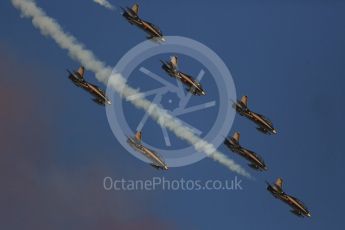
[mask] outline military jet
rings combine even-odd
[[[72,72],[68,70],[67,71],[70,75],[69,74],[69,79],[77,86],[82,88],[87,91],[95,97],[95,98],[91,99],[98,104],[102,105],[109,104],[110,106],[111,102],[107,97],[106,97],[104,92],[97,86],[85,81],[84,76],[85,69],[82,65],[77,71]]]
[[[152,166],[157,169],[168,170],[168,166],[166,164],[161,158],[158,154],[144,146],[143,146],[141,142],[142,138],[142,134],[141,132],[137,132],[135,136],[136,137],[130,138],[132,137],[128,137],[127,143],[135,150],[138,152],[139,152],[146,156],[152,162],[151,165]]]
[[[133,8],[126,7],[126,9],[122,8],[123,10],[122,16],[132,25],[135,25],[143,30],[148,34],[147,38],[158,42],[164,42],[165,40],[159,28],[151,23],[143,20],[138,16],[139,8],[139,4],[135,4],[131,7]]]
[[[300,201],[296,198],[285,193],[282,188],[283,182],[284,181],[280,178],[279,177],[273,185],[269,184],[271,183],[266,182],[268,186],[267,185],[267,190],[276,198],[286,203],[292,208],[291,212],[296,215],[300,217],[311,217],[311,215],[306,206]]]
[[[173,56],[169,62],[166,62],[161,60],[162,65],[162,69],[170,76],[175,78],[179,80],[188,87],[188,91],[194,95],[206,95],[206,94],[200,83],[192,78],[192,77],[182,72],[177,69],[178,64],[178,60],[176,56]]]
[[[260,114],[254,112],[249,109],[247,105],[248,101],[248,97],[247,96],[243,96],[240,101],[234,103],[233,106],[240,115],[246,117],[254,122],[258,125],[257,130],[261,131],[262,133],[269,134],[276,134],[276,130],[275,130],[271,121],[267,118]]]
[[[239,154],[240,155],[250,161],[250,164],[248,164],[250,167],[256,170],[263,171],[267,170],[267,168],[262,158],[252,151],[242,147],[239,143],[240,137],[240,133],[236,132],[235,133],[231,138],[227,139],[227,137],[224,141],[224,144],[232,151]]]

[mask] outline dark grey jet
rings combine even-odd
[[[207,95],[206,94],[203,88],[199,82],[195,80],[189,75],[186,74],[182,72],[177,69],[178,64],[178,60],[176,56],[173,56],[169,62],[166,62],[161,60],[162,64],[162,69],[170,76],[175,78],[179,80],[185,85],[187,86],[187,90],[194,95],[199,95],[197,96],[205,95]]]
[[[148,34],[147,38],[156,41],[160,42],[164,42],[165,40],[162,33],[158,27],[149,22],[143,20],[138,16],[139,8],[139,4],[135,4],[131,7],[133,8],[126,7],[126,9],[122,8],[123,12],[122,16],[127,19],[127,20],[131,25],[135,25],[143,30]]]
[[[260,114],[254,112],[249,109],[247,105],[248,101],[248,97],[247,96],[243,96],[240,101],[234,103],[233,105],[237,112],[242,116],[244,116],[256,123],[258,125],[257,130],[261,131],[262,133],[269,134],[275,134],[277,133],[271,121],[267,118]]]
[[[147,157],[152,163],[151,164],[154,168],[159,169],[168,170],[168,166],[166,164],[157,153],[142,145],[141,141],[142,139],[142,134],[141,132],[137,132],[134,138],[128,137],[127,143],[133,148],[133,149]]]
[[[70,75],[69,74],[69,79],[77,86],[82,88],[87,91],[95,97],[93,100],[95,102],[100,105],[111,104],[111,102],[105,95],[105,94],[99,87],[88,82],[84,79],[84,74],[85,70],[83,66],[82,66],[76,71],[72,72],[68,70],[67,71]]]
[[[231,138],[227,139],[225,139],[224,144],[232,151],[238,154],[246,159],[250,162],[249,166],[254,169],[257,170],[262,171],[266,171],[267,169],[265,163],[261,157],[252,151],[247,149],[243,147],[239,144],[240,137],[240,133],[236,132],[235,133]]]
[[[275,198],[279,199],[290,206],[292,208],[291,212],[296,215],[300,217],[311,217],[311,213],[309,212],[307,208],[301,201],[294,197],[285,193],[282,188],[283,182],[282,178],[278,178],[275,183],[271,185],[270,183],[266,182],[268,186],[267,185],[267,189]]]

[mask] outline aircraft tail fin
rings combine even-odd
[[[142,132],[140,131],[138,131],[135,135],[136,140],[141,141],[142,139]]]
[[[243,96],[241,99],[241,101],[246,107],[248,103],[248,97],[247,96]]]
[[[275,181],[275,185],[278,189],[282,190],[283,182],[284,181],[280,178],[277,178],[276,183]]]
[[[83,78],[85,70],[86,69],[82,66],[80,66],[78,70],[77,71],[77,72],[81,78]]]
[[[177,56],[172,56],[170,60],[171,65],[176,69],[178,65],[178,60]]]
[[[239,143],[240,137],[240,133],[239,132],[235,132],[233,136],[232,137],[235,141]]]
[[[136,15],[138,15],[139,10],[139,6],[136,2],[132,7],[133,8],[131,8]]]

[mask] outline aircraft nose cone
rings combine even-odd
[[[275,134],[278,132],[274,129],[272,132]]]
[[[306,215],[309,217],[311,217],[311,214],[309,213]]]

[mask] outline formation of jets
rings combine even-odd
[[[191,76],[183,72],[178,69],[178,56],[172,56],[169,61],[165,61],[161,60],[163,70],[171,77],[175,78],[185,85],[191,94],[200,96],[207,95],[201,84]],[[244,96],[232,105],[238,114],[245,117],[254,122],[257,126],[257,130],[265,134],[276,134],[277,132],[270,120],[264,116],[253,111],[248,108],[248,97]],[[130,24],[135,25],[146,32],[148,34],[147,38],[156,42],[164,42],[165,40],[162,33],[158,27],[147,21],[142,20],[138,15],[139,11],[139,4],[134,4],[131,8],[127,7],[123,9],[122,15]],[[240,145],[240,132],[235,132],[233,136],[229,138],[225,138],[224,143],[232,152],[236,153],[249,161],[249,166],[254,169],[260,171],[266,171],[267,167],[264,161],[259,155],[252,151],[245,148]],[[302,217],[311,217],[310,213],[304,204],[296,198],[285,193],[282,188],[283,181],[279,177],[273,185],[267,183],[267,190],[276,198],[287,204],[292,208],[291,212],[296,215]],[[100,88],[88,82],[84,78],[85,69],[81,66],[77,71],[71,72],[68,69],[69,74],[69,78],[75,85],[84,89],[94,96],[93,101],[101,105],[111,104],[111,102]],[[142,143],[142,134],[140,130],[132,137],[128,137],[127,142],[134,150],[142,154],[151,161],[151,165],[157,169],[168,170],[168,167],[161,156],[154,151],[146,147]]]
[[[233,103],[234,108],[239,115],[246,117],[257,125],[257,130],[265,134],[275,134],[277,133],[272,123],[269,119],[262,115],[252,111],[248,107],[248,96],[244,96],[238,101]],[[267,181],[267,190],[276,198],[282,201],[287,204],[292,208],[291,212],[296,215],[300,217],[311,217],[310,213],[306,206],[299,200],[295,197],[292,196],[285,193],[282,188],[283,180],[280,178],[278,178],[275,183],[271,185]],[[224,144],[232,151],[238,154],[246,159],[250,162],[249,165],[250,167],[260,171],[266,171],[267,167],[264,162],[262,158],[254,152],[242,147],[239,142],[240,138],[240,133],[236,131],[233,136],[224,140]]]
[[[275,134],[277,133],[272,123],[269,119],[262,115],[252,111],[248,107],[248,96],[244,96],[238,101],[233,103],[234,108],[239,115],[246,117],[257,125],[257,130],[265,134]],[[292,208],[291,212],[296,215],[300,217],[311,217],[310,213],[306,206],[299,200],[295,197],[292,196],[285,193],[282,188],[283,180],[280,178],[278,178],[275,183],[271,185],[267,181],[267,190],[276,198],[282,201],[287,204]],[[246,159],[250,162],[249,165],[252,168],[261,171],[266,171],[267,167],[264,162],[262,158],[254,152],[242,147],[239,142],[240,138],[240,133],[236,131],[233,136],[224,140],[224,144],[232,151],[238,154]]]
[[[165,40],[162,33],[158,27],[147,21],[142,20],[138,15],[139,11],[139,4],[135,4],[131,7],[122,8],[123,10],[122,16],[127,20],[130,24],[135,25],[143,30],[148,34],[147,39],[157,42],[164,42]],[[177,69],[177,57],[173,56],[169,62],[165,62],[161,61],[163,63],[162,68],[170,75],[168,76],[174,77],[182,82],[187,88],[190,93],[194,95],[204,95],[206,94],[204,90],[199,82],[193,79],[193,77],[182,72]],[[111,104],[111,102],[106,96],[104,92],[98,87],[88,82],[84,78],[84,74],[85,70],[82,66],[76,71],[72,72],[68,70],[69,74],[69,79],[77,86],[82,88],[87,91],[94,96],[93,101],[101,105]],[[138,152],[142,154],[146,157],[152,162],[151,165],[158,169],[168,170],[168,167],[162,158],[158,154],[141,144],[141,132],[138,132],[133,139],[129,137],[127,143],[134,149]]]
[[[247,107],[248,101],[248,96],[244,96],[238,101],[233,103],[233,107],[239,115],[247,117],[250,120],[257,124],[257,130],[265,134],[275,134],[277,133],[273,126],[272,122],[269,119],[262,115],[252,111]],[[262,158],[254,152],[243,147],[239,144],[240,134],[239,132],[235,132],[233,136],[224,140],[224,144],[232,151],[240,155],[250,161],[250,167],[259,171],[266,171],[267,167]]]

